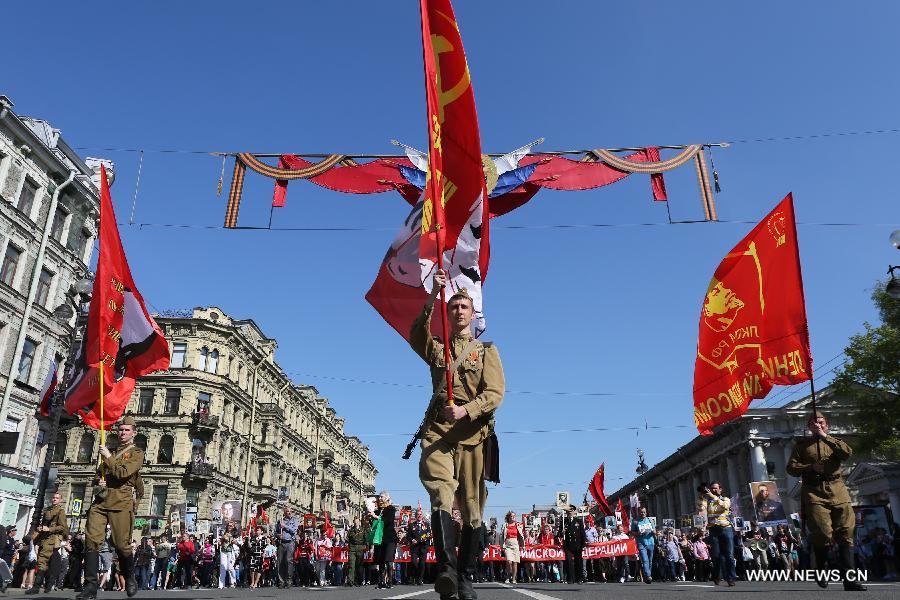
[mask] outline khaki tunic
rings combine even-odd
[[[106,481],[106,497],[94,501],[89,512],[86,527],[85,547],[87,551],[98,551],[105,537],[107,522],[111,529],[111,543],[121,556],[128,556],[132,554],[131,539],[133,529],[135,505],[135,491],[139,484],[139,470],[144,461],[144,452],[132,443],[119,449],[108,458],[103,459],[102,466]],[[101,488],[95,486],[95,496]]]
[[[785,470],[793,476],[802,478],[801,497],[804,518],[814,546],[821,547],[833,540],[840,544],[853,545],[855,518],[850,503],[850,496],[842,478],[841,465],[853,454],[850,446],[841,440],[829,435],[823,439],[807,438],[796,443]],[[822,464],[822,473],[818,474],[812,469],[815,464]]]
[[[431,334],[431,320],[433,309],[426,306],[413,323],[410,335],[410,345],[430,367],[434,393],[426,415],[426,427],[422,441],[422,453],[419,465],[420,480],[429,494],[432,510],[452,511],[455,502],[459,507],[464,523],[474,527],[481,525],[487,492],[484,482],[484,457],[482,442],[493,432],[494,412],[502,402],[505,389],[505,381],[497,347],[476,341],[452,378],[454,403],[466,409],[467,415],[453,424],[440,417],[440,408],[447,404],[447,394],[442,383],[447,375],[443,341]],[[472,336],[453,336],[450,348],[452,361],[465,350]]]
[[[48,532],[40,532],[34,542],[38,546],[37,555],[37,570],[42,572],[48,569],[50,559],[54,550],[58,549],[61,545],[62,538],[68,535],[68,526],[66,522],[65,511],[61,505],[48,507],[43,512],[40,525],[49,527]]]

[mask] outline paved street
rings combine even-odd
[[[476,584],[480,600],[523,600],[528,597],[537,600],[584,600],[601,597],[618,598],[645,598],[658,597],[660,593],[676,594],[679,599],[698,598],[710,594],[728,594],[730,599],[760,600],[760,593],[812,600],[825,594],[829,597],[854,597],[869,600],[894,600],[900,597],[900,583],[869,583],[869,591],[863,594],[850,594],[834,584],[824,591],[811,583],[792,584],[782,583],[740,583],[734,588],[689,582],[663,584],[590,584],[575,586],[552,584],[526,584],[513,587],[503,584]],[[389,590],[378,590],[371,587],[357,588],[320,588],[282,590],[271,588],[252,590],[241,589],[152,592],[140,592],[136,598],[164,598],[170,600],[190,599],[195,600],[243,598],[313,598],[324,595],[333,600],[404,600],[410,598],[425,600],[438,600],[438,595],[430,587],[396,586]],[[53,592],[47,596],[39,595],[28,598],[74,598],[75,592]],[[98,597],[107,600],[126,599],[125,593],[106,592]],[[9,590],[8,596],[19,596],[24,594],[23,590]]]

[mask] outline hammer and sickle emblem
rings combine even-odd
[[[436,87],[438,91],[439,119],[442,124],[445,120],[444,111],[445,106],[459,98],[469,87],[471,83],[469,68],[466,61],[464,73],[460,78],[453,86],[446,90],[441,86],[442,76],[441,78],[440,55],[444,53],[457,51],[446,37],[439,35],[432,35],[431,37],[436,69]],[[456,22],[441,11],[436,12],[449,22],[458,31]],[[465,63],[465,56],[463,60]]]

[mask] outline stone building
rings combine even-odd
[[[696,437],[638,477],[610,495],[612,505],[620,497],[627,507],[631,494],[638,492],[642,502],[649,505],[649,514],[662,518],[680,519],[696,513],[699,484],[720,481],[728,496],[739,495],[741,515],[750,520],[754,515],[749,483],[753,481],[775,481],[787,515],[800,511],[800,481],[785,471],[795,441],[809,434],[806,425],[810,412],[811,397],[808,396],[780,407],[750,409],[740,418],[717,428],[712,435]],[[900,515],[900,464],[875,461],[855,454],[845,466],[845,479],[855,504],[891,505],[893,515]],[[830,386],[816,393],[818,409],[826,415],[831,433],[854,445],[854,429],[852,425],[853,401],[840,396]]]
[[[197,519],[213,519],[213,502],[233,499],[242,503],[246,521],[251,503],[278,502],[268,513],[278,515],[287,504],[301,513],[329,511],[334,517],[339,499],[346,499],[346,517],[362,514],[364,496],[373,493],[376,470],[359,438],[344,434],[344,421],[313,386],[295,384],[275,361],[276,340],[266,337],[252,320],[235,320],[216,307],[154,315],[171,345],[171,369],[140,379],[126,412],[135,416],[140,431],[135,442],[145,449],[146,458],[142,473],[146,493],[138,505],[137,517],[157,521],[168,514],[169,505],[182,503],[197,507]],[[90,503],[91,480],[100,447],[96,431],[77,427],[58,438],[59,488],[71,512],[73,506]]]
[[[36,419],[39,393],[48,375],[52,360],[61,365],[67,354],[73,323],[59,323],[53,319],[53,309],[67,302],[71,284],[85,275],[96,237],[99,202],[96,174],[101,160],[80,158],[48,122],[14,113],[12,101],[0,95],[0,293],[0,383],[2,396],[0,419],[4,432],[18,432],[12,452],[0,455],[0,524],[16,524],[20,533],[25,535],[35,502],[34,492],[37,469],[43,464],[44,432],[47,426]]]

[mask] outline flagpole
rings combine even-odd
[[[451,342],[448,333],[448,319],[445,295],[446,286],[441,286],[440,293],[440,308],[444,346],[444,354],[446,369],[446,388],[448,405],[454,405],[453,387],[452,378],[450,344]],[[442,233],[443,219],[436,219],[435,229],[435,233],[437,253],[437,266],[439,270],[443,271],[443,237]],[[443,209],[434,211],[443,217]]]

